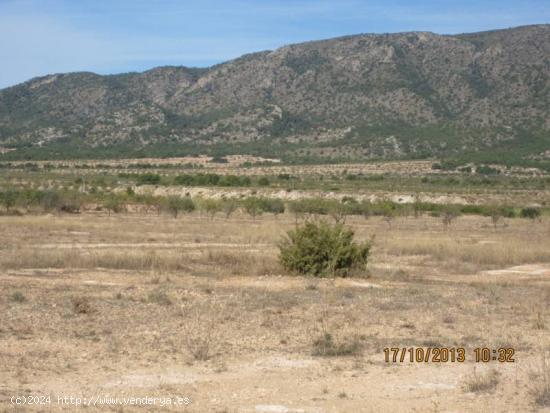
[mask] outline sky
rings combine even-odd
[[[231,59],[250,52],[275,49],[288,44],[352,34],[412,31],[430,31],[442,34],[471,32],[550,22],[550,0],[382,0],[262,0],[0,0],[0,88],[7,87],[37,76],[62,72],[89,71],[104,74],[146,70],[156,66],[175,65],[204,67]]]

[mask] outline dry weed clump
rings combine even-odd
[[[10,295],[9,300],[12,302],[21,303],[26,301],[27,300],[25,296],[22,292],[18,291],[16,291]]]
[[[186,256],[175,251],[158,251],[150,250],[145,252],[136,250],[128,251],[122,250],[116,251],[101,249],[91,251],[78,248],[68,249],[45,249],[41,251],[31,250],[14,250],[0,256],[0,268],[11,269],[36,268],[56,268],[71,269],[94,268],[140,270],[177,270],[185,267]]]
[[[182,313],[183,345],[189,353],[195,360],[202,361],[208,360],[215,356],[220,350],[222,345],[223,333],[221,329],[221,316],[227,312],[221,306],[211,302],[207,302],[202,304],[193,303],[182,309]]]
[[[499,382],[499,374],[497,370],[492,369],[483,374],[477,373],[475,367],[473,373],[467,376],[464,381],[463,385],[466,392],[476,393],[481,392],[489,392],[494,390],[497,386]]]
[[[550,261],[550,240],[543,241],[538,243],[527,242],[520,237],[515,238],[501,239],[494,243],[479,244],[470,240],[458,239],[449,237],[441,238],[436,237],[424,238],[418,237],[412,238],[404,237],[400,238],[396,237],[386,244],[385,248],[390,255],[423,255],[430,256],[438,261],[452,263],[469,263],[480,267],[489,266],[510,266],[531,263],[546,262]]]
[[[312,355],[315,356],[334,357],[341,356],[351,356],[360,355],[363,350],[363,344],[357,335],[335,338],[333,334],[328,332],[325,332],[313,341],[312,350]]]
[[[168,306],[172,304],[172,301],[165,291],[158,289],[157,290],[151,291],[148,295],[148,300],[149,302],[161,305]]]
[[[546,324],[544,319],[544,315],[542,311],[541,310],[537,310],[536,312],[535,310],[535,319],[534,317],[533,327],[538,330],[543,330],[546,328]]]
[[[198,254],[180,249],[141,250],[110,250],[101,248],[95,249],[76,248],[52,249],[43,250],[15,249],[0,254],[0,269],[48,268],[79,269],[95,269],[99,268],[121,270],[152,271],[175,271],[189,268],[190,264],[202,266],[213,267],[218,271],[222,269],[233,275],[269,275],[282,273],[282,269],[274,254],[259,253],[236,250],[209,249]]]
[[[260,254],[248,252],[236,251],[234,252],[225,250],[209,250],[193,262],[222,268],[227,271],[232,275],[247,275],[251,276],[281,274],[282,269],[276,258],[270,255]]]
[[[550,352],[546,351],[541,354],[539,364],[536,369],[531,375],[533,380],[532,381],[534,384],[531,390],[532,395],[536,404],[542,407],[550,407]]]
[[[346,356],[357,356],[363,353],[364,347],[364,343],[354,329],[347,328],[347,325],[340,320],[335,319],[330,306],[325,302],[321,309],[321,313],[311,334],[314,338],[312,342],[312,349],[311,354],[314,356],[331,357]],[[325,296],[324,300],[328,300]]]
[[[92,306],[88,297],[82,296],[78,296],[80,297],[73,297],[71,300],[72,307],[73,311],[77,314],[91,314],[94,310]]]

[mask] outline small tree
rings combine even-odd
[[[5,207],[7,212],[16,204],[18,195],[17,192],[11,189],[8,189],[0,194],[0,201],[4,206]]]
[[[357,243],[353,241],[354,234],[352,230],[344,227],[340,222],[332,225],[325,222],[315,223],[309,221],[288,232],[288,237],[280,245],[280,260],[283,267],[289,271],[318,277],[338,275],[347,275],[353,269],[366,268],[367,262],[371,247],[371,242]]]
[[[541,214],[540,209],[535,207],[527,207],[522,209],[519,215],[523,218],[528,218],[534,221],[536,219],[540,218]]]
[[[221,202],[220,201],[215,199],[208,198],[202,200],[200,205],[211,219],[213,219],[216,213],[221,211],[223,206]]]
[[[114,213],[118,213],[122,211],[122,204],[120,200],[117,196],[113,195],[107,198],[103,204],[103,206],[107,209],[109,213],[108,215],[110,216],[112,211],[113,214]]]
[[[413,213],[415,218],[419,218],[422,214],[422,203],[419,197],[415,195],[413,205],[412,204],[413,209]]]
[[[372,207],[370,202],[368,201],[362,201],[359,205],[359,209],[360,215],[364,217],[367,220],[372,213]]]
[[[454,220],[460,216],[460,210],[458,207],[454,206],[449,206],[444,209],[442,219],[443,225],[447,228],[451,225]]]
[[[496,229],[497,229],[499,223],[504,217],[504,213],[502,209],[498,207],[494,207],[490,209],[489,214],[495,230]]]
[[[261,177],[258,181],[258,184],[261,186],[269,186],[270,184],[270,182],[268,178],[264,176],[265,177]]]
[[[237,200],[233,199],[225,199],[224,201],[223,199],[223,204],[222,208],[226,218],[227,220],[238,208],[238,204]]]
[[[151,173],[146,173],[142,174],[139,174],[136,179],[137,186],[138,185],[157,185],[161,182],[161,178],[160,175]]]
[[[306,212],[304,208],[302,203],[298,201],[293,201],[289,202],[289,211],[294,214],[296,225],[298,222],[299,218],[301,218]]]
[[[46,190],[41,197],[40,202],[41,207],[46,211],[51,211],[57,209],[61,205],[62,201],[61,197],[58,192],[50,190]]]
[[[74,194],[66,194],[61,200],[58,206],[58,210],[62,212],[69,213],[74,213],[72,214],[80,213],[82,206],[82,201],[81,197],[77,194],[73,193]]]
[[[166,209],[177,219],[179,212],[189,213],[195,210],[195,205],[193,201],[190,197],[169,196],[166,200]]]
[[[140,196],[145,206],[146,212],[148,213],[150,209],[156,210],[158,216],[159,215],[160,215],[163,205],[163,201],[161,198],[150,195],[143,195],[145,196]]]
[[[281,214],[285,212],[285,205],[283,201],[281,199],[275,198],[274,199],[262,198],[261,201],[261,207],[263,211],[277,215]]]
[[[395,209],[389,207],[385,207],[382,211],[383,218],[390,228],[392,227],[392,223],[396,216],[397,215]]]
[[[334,219],[335,223],[345,223],[346,218],[349,213],[351,209],[351,204],[347,204],[342,202],[338,202],[331,205],[330,212],[330,216]]]
[[[260,215],[264,212],[262,207],[262,203],[260,199],[256,197],[247,197],[243,202],[243,206],[246,212],[254,218],[255,220],[256,216]]]

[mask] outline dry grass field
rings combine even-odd
[[[347,218],[360,241],[375,236],[368,271],[349,278],[322,279],[289,275],[278,264],[278,243],[294,223],[293,215],[251,217],[237,214],[228,219],[190,214],[175,219],[165,215],[86,213],[78,215],[0,216],[0,412],[40,411],[140,412],[151,411],[288,413],[293,412],[507,412],[550,411],[550,222],[511,218],[495,229],[488,217],[463,216],[446,229],[438,217],[398,218],[389,223],[380,218]],[[465,347],[466,362],[385,363],[383,349],[389,347]],[[57,399],[64,396],[89,398],[122,397],[187,397],[191,403],[184,406],[61,405]],[[515,363],[474,362],[476,347],[515,348]],[[51,406],[14,406],[10,400],[12,396],[51,395]]]

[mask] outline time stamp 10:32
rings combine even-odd
[[[468,360],[472,357],[472,360],[479,363],[497,362],[502,363],[511,363],[515,362],[514,355],[516,351],[512,348],[503,348],[493,349],[485,347],[475,348],[470,354],[465,348],[461,347],[393,347],[391,348],[384,348],[384,360],[388,363],[453,363],[455,362],[462,363]]]

